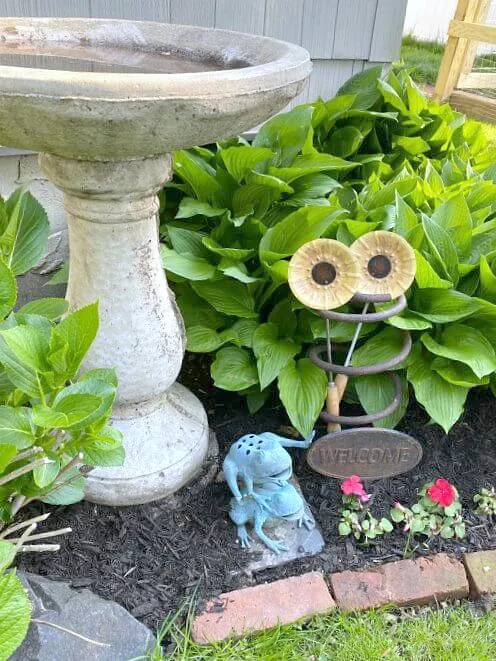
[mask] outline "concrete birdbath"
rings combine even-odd
[[[40,165],[50,180],[63,191],[69,226],[70,270],[67,296],[72,309],[99,300],[100,331],[83,368],[115,366],[119,377],[119,394],[112,421],[124,434],[126,458],[123,468],[97,469],[89,474],[87,498],[95,502],[114,505],[143,503],[166,496],[181,487],[198,472],[207,453],[209,436],[206,413],[196,397],[176,381],[185,351],[183,325],[160,263],[157,226],[157,192],[171,175],[170,151],[220,140],[251,128],[285,106],[300,90],[311,69],[308,52],[297,46],[267,38],[225,31],[157,23],[90,19],[34,19],[0,18],[0,145],[40,151]]]

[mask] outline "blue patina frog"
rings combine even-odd
[[[296,521],[299,526],[304,525],[309,529],[315,526],[313,518],[306,514],[303,500],[300,494],[289,481],[292,476],[292,458],[285,448],[290,447],[307,449],[311,445],[315,432],[311,433],[305,440],[297,440],[286,438],[270,432],[266,432],[259,434],[248,434],[238,439],[231,447],[223,463],[223,471],[229,487],[234,497],[231,502],[230,517],[237,527],[238,538],[242,547],[249,546],[250,538],[245,526],[250,523],[256,533],[265,544],[276,553],[284,549],[283,543],[268,538],[262,528],[265,522],[275,518]]]

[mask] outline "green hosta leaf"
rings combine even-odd
[[[232,248],[226,248],[222,246],[210,237],[205,237],[202,242],[207,249],[212,252],[221,256],[234,260],[246,260],[254,254],[254,250],[250,249]]]
[[[219,350],[214,361],[211,366],[211,374],[215,385],[222,389],[230,391],[240,391],[249,388],[258,383],[258,375],[255,361],[250,352],[244,349],[236,347],[226,347]]]
[[[217,329],[226,323],[226,317],[220,313],[189,288],[186,292],[177,298],[177,303],[183,317],[186,327],[197,325]]]
[[[190,218],[198,215],[205,216],[210,218],[224,215],[228,209],[214,207],[207,203],[193,198],[186,197],[181,200],[175,218],[177,219]]]
[[[317,154],[301,155],[296,157],[293,163],[293,167],[304,171],[307,175],[320,172],[335,172],[333,171],[344,172],[353,169],[357,167],[357,163],[351,162],[333,155],[322,153],[315,153]]]
[[[267,389],[263,391],[249,392],[246,396],[248,409],[251,415],[254,415],[257,411],[261,409],[270,396],[272,390]]]
[[[456,285],[459,279],[458,262],[458,257],[455,245],[447,231],[426,216],[422,214],[422,223],[432,256],[440,270],[444,272],[444,276]]]
[[[30,409],[22,407],[16,408],[4,405],[0,407],[0,445],[4,443],[13,444],[19,451],[30,447],[35,443],[35,438],[30,418]]]
[[[440,277],[431,265],[419,251],[415,249],[416,263],[416,271],[415,280],[419,288],[424,289],[448,289],[452,287],[452,283],[449,281]]]
[[[446,358],[459,361],[469,366],[480,379],[496,370],[496,353],[489,341],[479,332],[473,328],[460,324],[454,324],[444,328],[438,340],[426,333],[422,335],[421,340],[431,353]]]
[[[244,264],[226,257],[223,257],[217,268],[221,272],[228,277],[233,278],[243,283],[248,284],[261,281],[261,278],[250,276],[247,269]]]
[[[409,310],[405,310],[401,315],[395,315],[386,320],[387,324],[403,330],[425,330],[432,327],[432,323],[420,317],[415,313]]]
[[[191,285],[196,293],[218,311],[228,315],[236,316],[246,318],[254,318],[259,315],[254,311],[254,300],[249,288],[245,285],[231,279],[223,278],[213,282],[195,282]]]
[[[416,213],[413,210],[404,200],[397,190],[395,192],[395,200],[396,216],[395,229],[397,233],[406,238],[411,230],[419,224],[419,220]]]
[[[12,272],[4,262],[0,260],[0,319],[6,316],[12,309],[16,301],[17,293],[17,287],[15,278]]]
[[[432,215],[431,220],[445,230],[451,238],[461,260],[470,251],[472,228],[472,222],[469,209],[464,197],[461,193],[444,202],[436,209]]]
[[[265,123],[258,132],[253,142],[253,147],[259,148],[264,147],[276,154],[277,164],[284,167],[292,164],[293,160],[303,147],[308,134],[311,129],[313,110],[312,106],[301,106],[286,113],[280,113]]]
[[[191,191],[198,201],[214,204],[220,193],[220,185],[215,176],[215,171],[204,159],[190,151],[183,150],[179,150],[174,153],[173,161],[174,171],[181,179],[187,183]],[[183,215],[179,215],[175,218],[188,217]]]
[[[288,340],[278,339],[278,327],[272,323],[267,323],[259,326],[253,336],[253,348],[257,361],[260,389],[263,390],[279,375],[281,371],[297,353],[301,350],[301,346]]]
[[[85,480],[78,470],[72,469],[62,475],[59,482],[58,480],[54,485],[50,485],[44,493],[38,498],[43,502],[55,505],[69,505],[81,501],[84,497],[84,488]]]
[[[356,127],[349,125],[333,131],[325,144],[325,150],[334,155],[345,158],[350,156],[358,150],[363,140],[363,135]]]
[[[296,250],[309,241],[319,238],[333,222],[333,216],[331,210],[325,207],[305,207],[292,213],[265,233],[260,243],[259,249],[260,259],[269,263],[277,261],[283,257],[293,255]]]
[[[63,319],[53,332],[65,341],[68,346],[68,351],[67,358],[70,374],[74,375],[95,338],[99,326],[98,315],[98,303],[95,302],[71,313]]]
[[[468,261],[471,263],[478,263],[481,256],[488,255],[496,250],[496,232],[493,228],[488,231],[483,231],[489,223],[484,223],[484,224],[475,229],[472,234],[472,241]]]
[[[23,641],[27,633],[29,625],[31,613],[31,605],[26,592],[21,582],[13,570],[3,575],[0,574],[0,659],[7,660]],[[1,541],[0,544],[8,544],[8,542]]]
[[[1,474],[12,461],[16,455],[18,451],[15,445],[7,444],[4,442],[0,442],[0,472]]]
[[[296,361],[292,361],[280,372],[278,380],[278,386],[281,399],[292,423],[304,437],[309,435],[322,409],[327,389],[327,377],[325,373],[314,365],[309,358],[303,358]]]
[[[356,74],[345,83],[341,87],[338,91],[338,97],[342,95],[356,95],[352,105],[355,108],[367,109],[372,107],[380,99],[380,93],[377,88],[377,79],[382,75],[382,68],[380,65],[365,70]]]
[[[194,257],[202,257],[204,258],[208,256],[208,251],[203,244],[202,240],[205,235],[200,232],[177,227],[171,225],[167,225],[167,232],[173,248],[176,253],[181,254],[187,254]]]
[[[409,136],[393,136],[395,146],[407,152],[408,154],[415,155],[430,151],[430,145],[424,140],[419,136],[407,137]]]
[[[438,357],[432,362],[432,369],[434,370],[447,381],[452,384],[468,388],[489,384],[489,377],[478,378],[468,366],[460,362],[444,358]]]
[[[58,298],[44,298],[31,301],[24,305],[19,311],[19,313],[24,314],[37,315],[44,316],[53,321],[57,320],[67,312],[68,308],[68,302],[66,299]]]
[[[359,400],[362,406],[367,414],[374,413],[384,408],[391,403],[394,398],[395,392],[395,388],[391,379],[385,374],[378,374],[376,375],[364,376],[354,379],[354,383]],[[405,414],[408,404],[409,399],[408,392],[408,385],[405,378],[402,375],[402,400],[400,406],[391,414],[374,423],[374,426],[390,428],[394,428]]]
[[[41,488],[44,488],[51,484],[56,478],[59,472],[60,468],[60,464],[58,460],[53,460],[44,465],[34,469],[32,472],[34,481],[37,486]]]
[[[208,353],[215,351],[223,345],[232,339],[230,334],[224,331],[220,333],[213,329],[201,326],[190,326],[186,328],[187,346],[187,350],[191,352]]]
[[[496,276],[490,266],[485,256],[480,256],[480,291],[479,293],[480,297],[491,302],[496,304]]]
[[[435,323],[447,323],[464,319],[473,315],[483,309],[483,305],[477,300],[454,290],[432,289],[425,289],[416,292],[412,301],[411,306],[418,315]]]
[[[220,155],[228,172],[235,180],[239,182],[252,170],[257,166],[267,162],[274,156],[274,152],[270,149],[263,147],[240,145],[221,150]]]
[[[6,203],[9,214],[9,223],[4,233],[0,238],[0,242],[6,263],[15,275],[23,274],[38,263],[45,254],[49,230],[49,224],[45,210],[31,194],[22,189],[17,189]]]
[[[398,94],[390,84],[386,81],[379,78],[377,81],[377,86],[383,97],[385,102],[390,105],[396,110],[398,110],[402,114],[406,116],[410,114],[403,101]]]
[[[412,359],[407,370],[408,380],[413,386],[417,400],[426,410],[433,420],[439,424],[447,433],[463,413],[464,404],[468,393],[468,388],[455,385],[447,382],[436,372],[432,368],[431,361],[424,358],[421,352],[417,351],[415,356],[412,355]]]
[[[179,254],[164,245],[160,245],[160,250],[162,265],[164,269],[189,280],[211,280],[215,275],[217,270],[216,267],[203,258],[194,256],[187,254]]]
[[[401,350],[403,346],[403,336],[400,330],[390,327],[383,330],[369,339],[367,339],[363,345],[354,352],[351,364],[355,366],[364,366],[382,362],[396,356]]]

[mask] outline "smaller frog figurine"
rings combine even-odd
[[[286,549],[283,543],[269,538],[263,530],[263,524],[277,518],[297,522],[298,526],[304,525],[308,529],[312,529],[315,525],[313,518],[306,513],[303,499],[297,490],[289,481],[293,474],[291,457],[285,448],[294,447],[306,449],[311,445],[315,432],[311,433],[306,439],[300,441],[283,437],[270,432],[265,432],[260,434],[249,434],[241,437],[232,445],[223,463],[223,470],[228,485],[234,497],[231,499],[230,518],[237,527],[237,536],[241,546],[247,548],[252,540],[247,531],[246,524],[250,524],[257,535],[267,547],[277,554]]]

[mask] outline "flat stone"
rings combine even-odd
[[[330,578],[331,587],[338,607],[346,611],[358,609],[374,608],[392,604],[399,606],[421,605],[433,602],[466,597],[469,591],[467,578],[462,563],[444,553],[433,556],[387,563],[371,571],[348,571],[332,574]]]
[[[192,637],[197,643],[204,644],[221,641],[230,636],[240,636],[273,627],[279,624],[289,624],[308,617],[329,612],[335,605],[322,574],[314,571],[306,574],[246,588],[223,594],[208,603],[203,613],[196,617],[192,626]]]
[[[151,631],[128,613],[123,607],[112,601],[104,600],[87,589],[75,590],[66,583],[55,581],[32,574],[18,572],[33,605],[32,621],[25,641],[12,657],[10,661],[66,661],[70,659],[76,661],[126,661],[136,657],[140,657],[154,646],[154,637]]]
[[[488,594],[496,593],[496,550],[483,551],[465,554],[463,558],[467,573],[470,587],[470,595],[474,598]]]
[[[277,554],[272,551],[261,542],[253,531],[248,529],[253,541],[250,548],[246,550],[247,558],[247,564],[242,573],[249,574],[285,564],[294,560],[315,555],[323,550],[325,543],[320,528],[317,523],[313,529],[309,530],[304,526],[298,527],[295,522],[278,519],[264,525],[264,530],[271,538],[283,541],[288,550]],[[296,479],[292,477],[291,482],[299,492],[304,502],[306,514],[313,517]],[[236,529],[233,524],[233,532]]]

